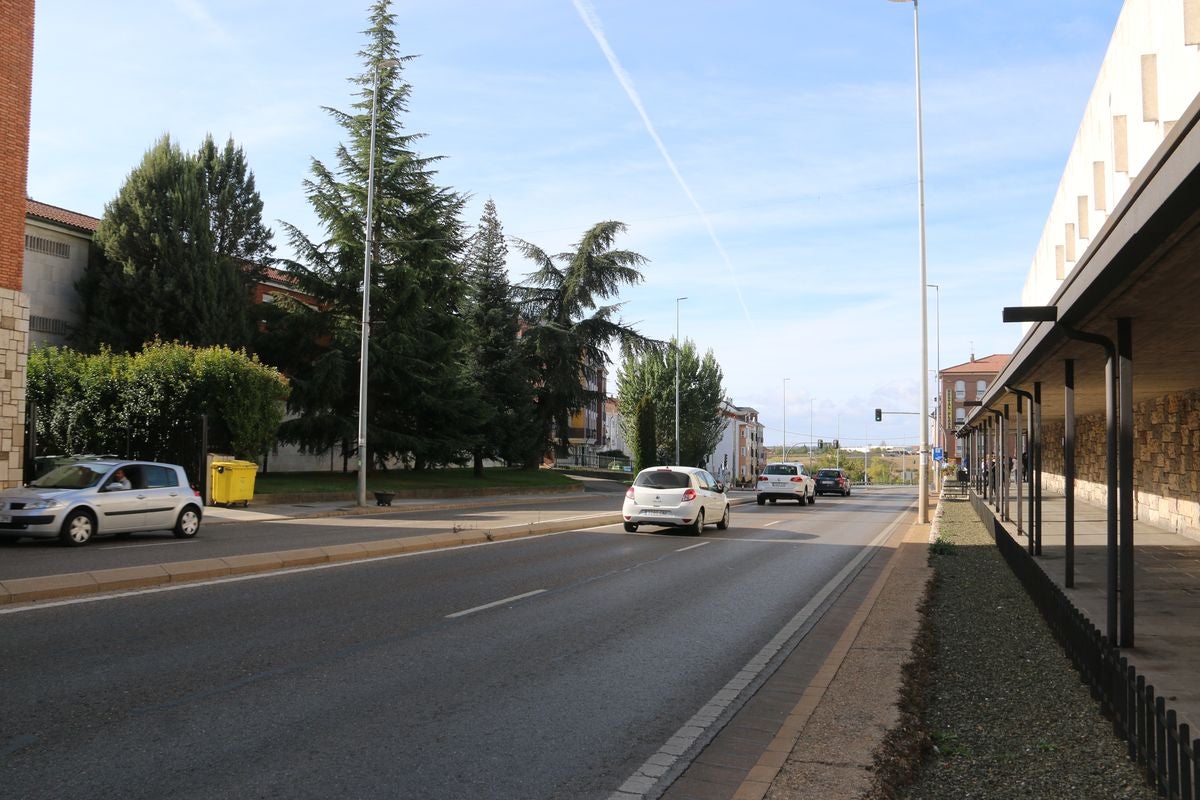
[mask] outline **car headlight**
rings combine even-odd
[[[57,499],[42,499],[26,503],[25,510],[35,510],[59,508],[64,505],[63,502]]]

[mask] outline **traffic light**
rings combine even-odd
[[[839,450],[840,448],[839,440],[835,439],[833,445],[833,446],[835,450]]]
[[[824,449],[824,443],[822,439],[818,439],[818,449]]]
[[[875,422],[882,422],[882,413],[883,413],[881,408],[875,408]]]

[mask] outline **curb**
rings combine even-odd
[[[0,605],[15,604],[184,583],[223,577],[275,571],[298,567],[360,560],[474,544],[481,544],[565,531],[581,527],[590,527],[621,523],[620,513],[608,513],[592,517],[450,533],[431,534],[360,543],[351,543],[256,554],[251,554],[38,577],[12,579],[0,581]]]
[[[392,490],[388,492],[400,500],[413,500],[428,499],[432,497],[443,498],[485,498],[519,493],[531,497],[546,499],[558,495],[573,497],[584,492],[586,488],[581,484],[562,487],[532,487],[521,489],[514,487],[502,487],[454,490],[456,489],[439,490],[435,493],[425,490],[416,489],[408,490]],[[348,501],[353,502],[357,500],[357,492],[283,492],[257,494],[251,499],[262,504],[286,504],[308,502],[327,502]],[[376,490],[369,490],[367,495],[373,495]]]
[[[204,525],[217,525],[241,522],[264,521],[275,519],[301,519],[324,518],[392,513],[408,513],[459,510],[468,507],[462,502],[465,497],[453,502],[437,502],[408,506],[361,506],[352,505],[329,509],[315,509],[284,514],[273,511],[258,511],[248,507],[240,509],[206,505],[203,520]],[[578,500],[578,492],[566,493],[514,497],[501,499],[491,499],[481,495],[474,495],[469,497],[482,499],[490,506],[520,505],[534,499],[543,502]],[[211,516],[208,510],[214,508],[234,511],[240,514],[256,514],[254,518],[243,519],[219,516]],[[309,499],[313,502],[328,502]],[[353,502],[356,498],[346,498]],[[300,507],[298,502],[294,507]]]
[[[580,528],[619,524],[624,520],[619,512],[559,520],[449,533],[428,534],[367,542],[339,544],[290,550],[44,576],[0,580],[0,606],[192,582],[224,577],[282,570],[299,567],[360,560],[474,544],[481,544],[559,532]],[[263,515],[265,519],[311,518],[408,511],[452,510],[463,508],[460,502],[408,508],[372,507],[320,510],[310,515]],[[754,502],[753,498],[730,498],[733,506]],[[208,520],[206,524],[220,524],[238,520]],[[527,502],[529,498],[513,498],[508,504]],[[573,495],[553,499],[574,499]]]

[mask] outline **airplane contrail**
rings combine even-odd
[[[720,241],[707,215],[678,169],[651,121],[631,81],[607,41],[594,8],[584,0],[572,0],[573,4],[604,54],[614,74],[641,118],[646,129],[682,190],[703,222],[711,240],[725,263],[747,321],[751,321],[749,312],[741,292],[731,260]]]

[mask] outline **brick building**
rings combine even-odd
[[[939,388],[937,406],[938,411],[934,427],[932,442],[943,449],[945,463],[953,463],[961,454],[958,449],[962,446],[955,436],[955,431],[962,426],[969,415],[964,402],[981,400],[1009,358],[1009,354],[995,354],[977,359],[972,353],[970,361],[943,369],[938,376]]]
[[[22,284],[26,190],[32,85],[34,0],[0,0],[0,72],[5,78],[0,84],[0,488],[19,486],[23,473],[25,394],[29,325],[29,305]]]

